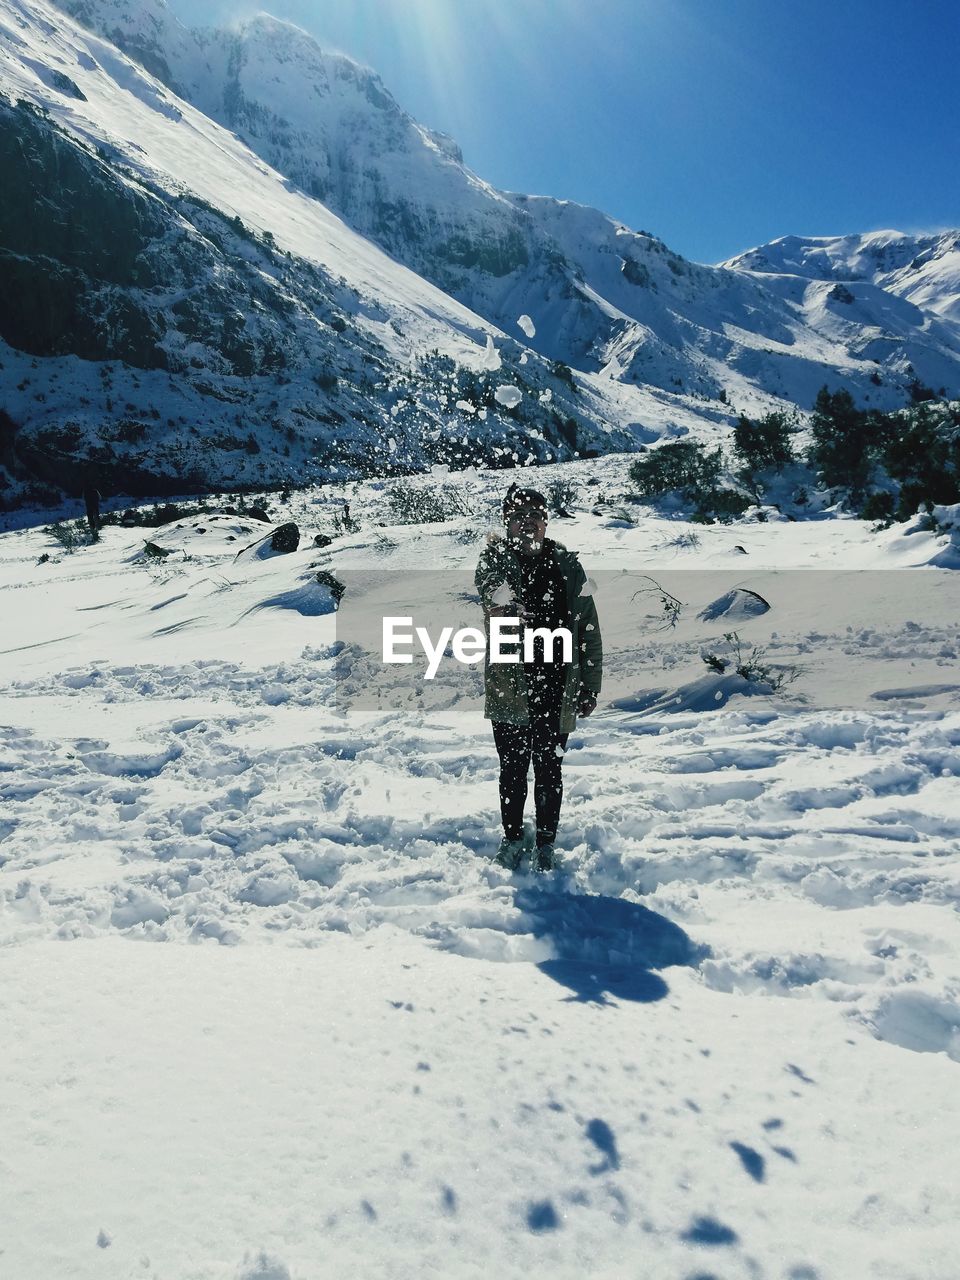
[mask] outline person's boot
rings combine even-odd
[[[494,860],[500,865],[510,870],[516,870],[520,862],[523,852],[523,840],[509,841],[505,835],[501,840],[499,848]]]
[[[537,848],[534,861],[534,869],[539,873],[543,873],[554,869],[557,864],[553,843],[542,845]]]

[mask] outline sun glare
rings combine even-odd
[[[381,42],[388,33],[398,64],[416,67],[428,82],[432,99],[443,109],[443,119],[450,129],[475,114],[477,107],[476,83],[487,65],[500,76],[505,69],[548,87],[551,77],[537,33],[545,23],[573,32],[584,26],[582,8],[573,0],[532,0],[522,3],[512,0],[420,0],[362,0],[351,7],[351,20],[360,44],[368,45],[377,34]]]

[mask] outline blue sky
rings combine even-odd
[[[262,8],[309,29],[322,42],[374,67],[403,107],[425,124],[451,134],[461,144],[467,164],[499,188],[564,197],[597,206],[635,228],[653,232],[686,257],[711,263],[783,234],[829,235],[891,227],[907,231],[960,227],[960,3],[956,0],[559,0],[263,0],[249,8],[222,0],[169,0],[184,21],[222,23]]]

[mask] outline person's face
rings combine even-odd
[[[525,503],[518,507],[511,509],[507,516],[506,525],[509,541],[522,552],[526,554],[536,554],[543,546],[547,524],[546,514],[542,507],[532,503]]]

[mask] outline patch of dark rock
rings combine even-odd
[[[300,534],[298,526],[293,522],[287,522],[274,530],[270,540],[271,549],[278,553],[285,554],[294,552],[299,548]]]
[[[338,604],[345,592],[346,588],[344,584],[331,573],[325,570],[321,570],[316,575],[316,581],[321,585],[327,586],[336,603]]]
[[[80,101],[87,101],[86,96],[75,82],[63,73],[56,70],[50,70],[50,81],[53,87],[65,95]]]

